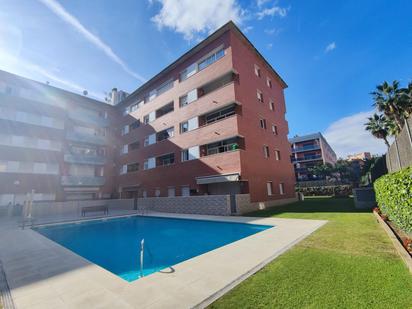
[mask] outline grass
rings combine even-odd
[[[383,230],[374,219],[373,214],[369,212],[359,212],[354,207],[352,199],[310,198],[305,201],[250,214],[252,216],[288,218],[317,219],[330,220],[327,224],[228,293],[210,306],[212,308],[384,308],[412,308],[412,277],[396,253],[391,242]]]

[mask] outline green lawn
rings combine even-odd
[[[312,219],[321,219],[330,220],[327,224],[238,286],[213,304],[210,308],[387,308],[412,308],[412,277],[403,263],[397,255],[388,237],[370,212],[359,212],[355,210],[352,199],[312,198],[305,201],[265,211],[248,214],[252,216]]]

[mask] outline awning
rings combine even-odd
[[[235,182],[240,181],[240,174],[238,173],[234,173],[232,174],[216,175],[210,176],[196,177],[196,180],[197,184],[210,184],[214,183],[231,182]]]

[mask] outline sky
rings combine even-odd
[[[410,16],[412,1],[404,0],[289,1],[285,0],[211,0],[203,1],[181,0],[87,0],[0,0],[0,69],[79,93],[86,89],[91,97],[102,99],[114,87],[131,92],[229,20],[233,20],[288,84],[285,94],[290,136],[321,132],[338,155],[343,158],[352,153],[367,151],[377,154],[385,152],[385,144],[365,131],[363,125],[373,112],[371,93],[376,86],[384,81],[399,80],[403,86],[412,80],[412,20]]]

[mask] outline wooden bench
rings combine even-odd
[[[108,212],[108,207],[105,205],[102,205],[98,206],[92,206],[82,207],[81,214],[83,217],[85,216],[87,212],[97,212],[101,211],[105,214],[103,215],[108,215],[109,211]]]

